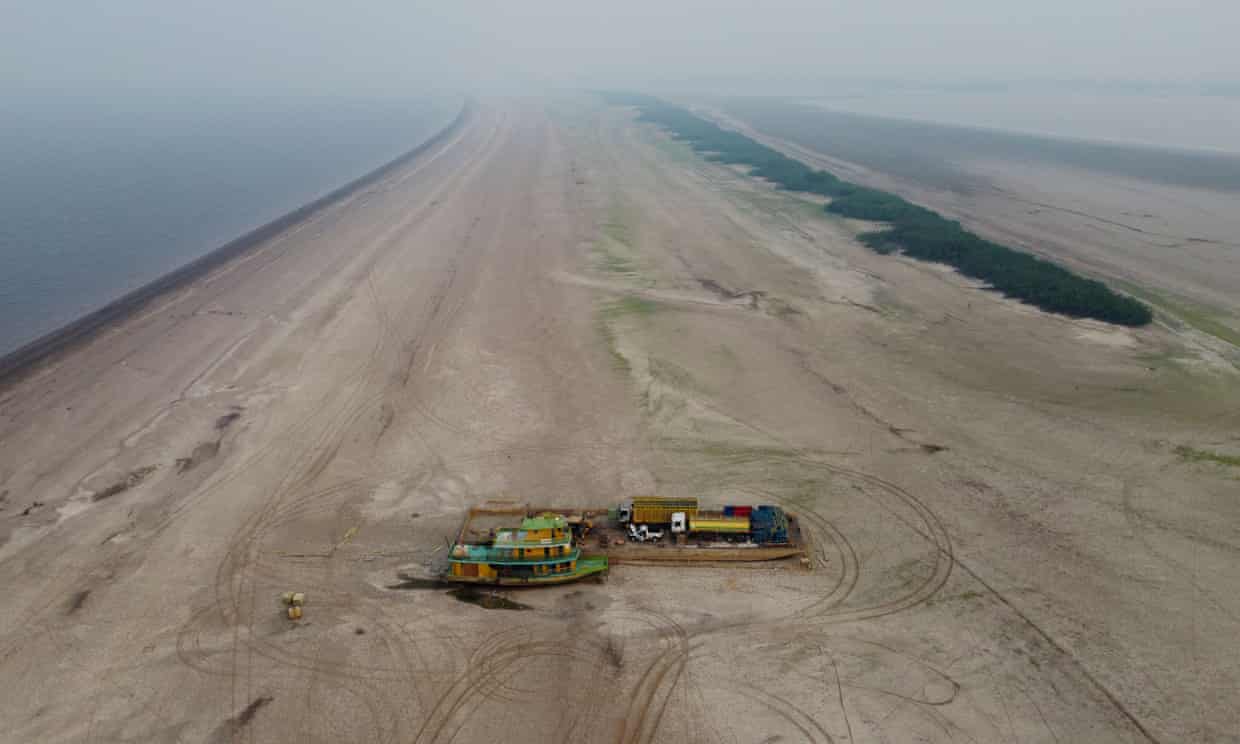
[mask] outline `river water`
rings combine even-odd
[[[447,96],[411,97],[407,100],[285,99],[227,97],[144,98],[140,101],[29,96],[0,96],[0,356],[371,170],[425,141],[457,115],[461,101]]]

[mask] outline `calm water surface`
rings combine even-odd
[[[376,100],[176,99],[134,103],[108,99],[64,101],[28,96],[0,98],[0,356],[74,319],[256,227],[359,176],[419,144],[452,120],[461,101],[446,97]]]

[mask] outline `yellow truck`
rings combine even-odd
[[[698,500],[694,498],[674,498],[650,496],[634,497],[630,503],[619,505],[619,519],[621,523],[631,523],[637,525],[671,525],[673,513],[684,513],[688,518],[698,513]]]

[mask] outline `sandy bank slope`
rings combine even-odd
[[[0,612],[0,676],[27,681],[2,703],[6,740],[229,738],[246,706],[268,694],[277,699],[252,722],[283,721],[269,732],[322,728],[307,707],[335,720],[345,740],[372,740],[402,724],[413,687],[387,699],[368,680],[412,680],[421,643],[405,636],[404,624],[423,611],[373,596],[418,540],[418,524],[438,525],[478,492],[615,492],[627,458],[603,455],[632,422],[623,381],[590,369],[607,369],[606,353],[596,345],[587,292],[550,282],[583,237],[566,151],[537,107],[482,108],[455,136],[346,201],[313,216],[167,298],[4,394],[0,423],[3,538],[0,565],[7,596]],[[306,587],[320,608],[312,633],[296,651],[272,604],[272,592],[290,582]],[[336,559],[285,556],[328,554],[351,528],[361,526],[339,554],[352,568],[335,583]],[[309,692],[331,679],[327,703]],[[594,448],[575,447],[587,430]]]

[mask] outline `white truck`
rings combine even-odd
[[[638,542],[654,542],[662,539],[665,533],[663,529],[653,529],[645,524],[635,524],[630,522],[627,529],[629,539]]]

